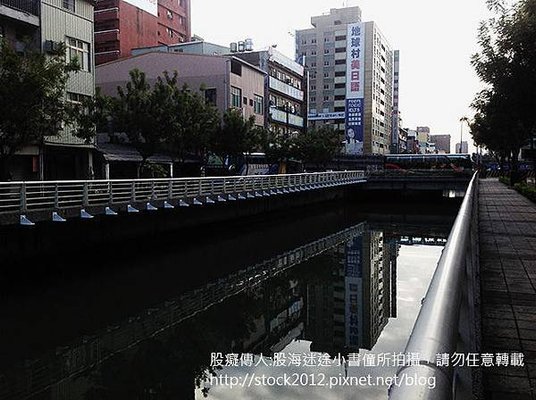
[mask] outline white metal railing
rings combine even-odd
[[[0,213],[14,213],[25,214],[32,211],[56,211],[69,208],[109,207],[157,201],[167,201],[196,199],[200,201],[209,197],[213,200],[223,200],[236,199],[238,195],[260,197],[355,183],[364,179],[364,171],[336,171],[334,172],[304,173],[298,174],[187,178],[148,179],[40,181],[0,182]]]
[[[478,209],[478,184],[477,173],[474,173],[442,254],[439,261],[404,352],[418,355],[420,364],[404,366],[397,372],[400,379],[405,375],[415,377],[415,381],[435,381],[434,387],[416,385],[393,385],[390,390],[389,400],[419,399],[424,400],[445,400],[455,398],[457,372],[451,367],[438,366],[436,362],[438,354],[452,354],[456,351],[460,335],[460,310],[463,294],[470,283],[467,273],[472,267],[467,264],[475,240],[471,235],[471,231],[475,228]]]

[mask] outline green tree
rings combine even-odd
[[[485,145],[493,151],[507,154],[511,161],[514,181],[517,177],[517,162],[520,150],[534,133],[536,126],[536,99],[534,95],[536,91],[536,53],[533,48],[536,41],[536,0],[521,0],[513,6],[507,6],[503,0],[488,0],[488,7],[495,13],[494,17],[482,23],[478,35],[478,40],[481,50],[471,58],[478,76],[488,86],[476,96],[473,106],[476,110],[475,121],[470,128],[476,143]]]
[[[253,116],[246,120],[244,119],[239,111],[234,109],[229,109],[224,114],[221,126],[213,133],[211,141],[211,151],[223,160],[228,156],[232,165],[241,156],[245,153],[252,152],[259,149],[261,145],[262,135],[262,130],[255,127],[254,118]]]
[[[307,163],[315,164],[317,167],[321,165],[325,166],[327,162],[333,159],[336,155],[340,153],[342,147],[340,135],[338,132],[327,126],[323,126],[317,129],[309,129],[308,133],[299,136],[296,140],[296,153],[301,160]]]
[[[176,110],[174,98],[177,79],[177,74],[170,76],[165,72],[163,77],[158,77],[152,89],[147,81],[144,73],[134,68],[130,73],[130,80],[125,87],[117,87],[118,97],[111,101],[111,114],[115,132],[127,134],[128,142],[141,154],[142,162],[139,167],[138,175],[142,174],[148,158],[165,147],[166,143],[178,128],[174,114]]]
[[[78,71],[79,67],[77,62],[66,62],[65,47],[61,46],[58,52],[51,56],[46,56],[36,51],[27,50],[22,54],[15,51],[7,42],[0,40],[0,111],[0,176],[0,180],[6,180],[10,178],[9,165],[14,154],[25,146],[33,144],[41,145],[46,137],[58,135],[64,125],[76,122],[78,110],[71,103],[65,102],[65,88],[70,73]]]
[[[175,107],[174,117],[176,120],[176,127],[169,140],[169,147],[172,152],[180,161],[184,161],[187,155],[193,155],[205,163],[211,138],[214,136],[219,127],[220,121],[220,117],[216,108],[212,105],[206,102],[203,96],[190,90],[186,84],[180,89],[176,88],[174,95]],[[205,88],[201,88],[202,93]]]

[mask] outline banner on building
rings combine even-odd
[[[348,24],[347,37],[347,53],[346,96],[346,135],[347,149],[354,154],[363,154],[364,125],[364,96],[365,42],[365,36],[364,25],[360,23]]]

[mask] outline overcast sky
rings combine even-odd
[[[328,12],[330,8],[340,8],[346,3],[350,6],[357,5],[362,9],[362,21],[375,20],[394,49],[399,49],[401,53],[400,78],[400,106],[404,127],[429,126],[433,134],[451,134],[452,142],[459,141],[460,133],[460,117],[473,114],[469,106],[476,92],[482,87],[470,64],[470,56],[477,51],[476,36],[479,22],[488,16],[484,0],[452,0],[448,1],[428,0],[268,0],[230,0],[226,1],[208,0],[192,0],[192,33],[199,35],[208,41],[224,45],[247,38],[252,38],[256,51],[276,43],[279,50],[293,59],[295,50],[293,32],[297,29],[310,28],[310,17]],[[464,141],[469,137],[468,128],[464,125]]]

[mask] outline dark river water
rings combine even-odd
[[[390,376],[395,376],[406,343],[455,216],[457,204],[430,206],[414,204],[402,207],[387,204],[353,207],[340,202],[313,208],[213,226],[204,226],[190,231],[88,249],[74,254],[59,250],[56,258],[34,261],[28,266],[20,265],[2,277],[0,315],[0,399],[144,399],[386,399]]]

